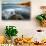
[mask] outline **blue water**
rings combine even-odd
[[[24,9],[30,10],[30,7],[25,6],[23,7],[22,5],[22,7],[15,4],[2,4],[2,9],[6,9],[13,8],[26,8]]]
[[[2,10],[5,10],[5,9],[15,9],[15,11],[17,11],[20,12],[20,13],[24,17],[24,19],[30,19],[30,13],[29,13],[30,12],[30,7],[27,7],[27,6],[22,6],[22,5],[19,5],[19,6],[15,4],[2,4]],[[20,11],[21,11],[21,12]],[[28,13],[27,13],[28,12]]]

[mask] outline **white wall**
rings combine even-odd
[[[21,36],[23,34],[24,36],[31,36],[31,34],[33,34],[36,33],[36,31],[37,29],[42,29],[46,31],[46,28],[40,27],[37,22],[37,23],[35,18],[37,14],[40,14],[42,12],[40,11],[40,6],[45,5],[46,6],[46,0],[31,0],[32,3],[32,6],[31,6],[31,19],[29,21],[24,21],[22,20],[22,21],[16,21],[17,20],[13,21],[12,20],[10,21],[8,20],[8,21],[3,21],[3,20],[1,20],[1,16],[3,16],[1,15],[1,7],[0,7],[0,32],[1,34],[4,34],[4,30],[6,25],[13,25],[16,26],[18,30],[19,31],[18,36]],[[0,3],[1,4],[1,3]],[[1,6],[1,5],[0,6]],[[41,36],[40,37],[41,37]]]
[[[21,3],[31,1],[29,0],[2,0],[4,4],[4,2],[7,3],[5,2],[10,3]]]

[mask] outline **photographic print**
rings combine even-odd
[[[32,2],[28,1],[27,2],[15,3],[2,3],[2,20],[30,20],[30,5],[31,7],[30,3]]]

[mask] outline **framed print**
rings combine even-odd
[[[19,3],[18,2],[16,3],[12,2],[14,3],[8,3],[6,2],[2,3],[2,20],[30,20],[30,5],[31,7],[30,3],[32,2],[28,1],[27,2],[23,2]]]

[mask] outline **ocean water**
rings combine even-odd
[[[29,10],[30,10],[30,7],[20,5],[12,4],[2,4],[2,9],[6,9],[13,8],[23,8]]]
[[[17,14],[21,14],[18,16],[22,15],[20,16],[23,17],[25,19],[30,19],[30,7],[26,6],[19,5],[13,4],[2,4],[2,10],[4,13],[2,14],[5,14],[1,16],[4,16],[6,19],[9,18],[14,15],[16,14],[13,13],[18,12]],[[11,15],[11,13],[12,11],[13,15]],[[6,11],[6,12],[5,13],[5,11]],[[17,16],[18,15],[16,15],[16,16]]]

